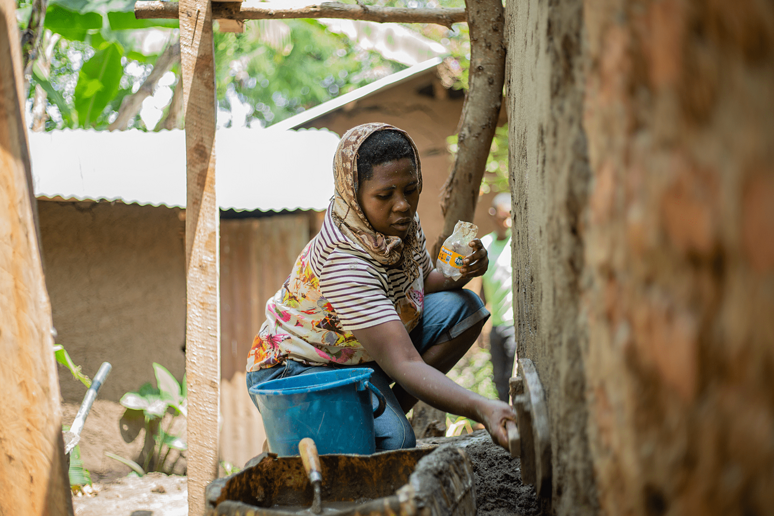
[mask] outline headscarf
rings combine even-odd
[[[413,254],[421,252],[417,236],[419,220],[416,214],[409,228],[405,240],[398,237],[385,235],[374,230],[357,201],[358,181],[357,160],[359,148],[366,139],[377,131],[390,130],[399,132],[408,140],[414,153],[419,193],[422,189],[422,178],[419,154],[413,141],[406,131],[384,123],[369,123],[354,127],[345,133],[338,145],[334,160],[334,171],[335,193],[332,203],[332,218],[341,232],[349,239],[361,245],[366,252],[376,261],[386,266],[391,266],[400,263],[411,281],[419,277],[419,269]]]

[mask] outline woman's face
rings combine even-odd
[[[359,204],[369,222],[375,230],[385,235],[405,238],[417,209],[419,199],[418,180],[415,168],[409,157],[373,166],[373,173],[372,178],[359,185],[357,196]]]

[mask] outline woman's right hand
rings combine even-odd
[[[480,420],[491,436],[494,442],[509,451],[509,442],[506,427],[506,422],[511,421],[516,422],[516,413],[507,403],[497,400],[490,400],[486,399],[478,409],[480,416]]]

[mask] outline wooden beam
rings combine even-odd
[[[338,2],[328,2],[299,8],[277,9],[255,6],[248,6],[238,2],[216,2],[212,4],[213,16],[216,19],[249,20],[269,19],[318,18],[330,18],[349,19],[382,23],[432,23],[450,27],[455,23],[466,22],[466,10],[461,8],[415,8],[393,8],[345,4]],[[175,19],[179,17],[178,3],[161,1],[136,1],[135,6],[135,15],[137,19]]]
[[[24,98],[20,43],[13,0],[0,0],[0,357],[0,377],[3,381],[3,398],[0,407],[0,514],[16,514],[65,516],[73,514],[62,436],[62,419],[57,371],[53,351],[51,307],[45,285],[38,239],[33,215],[34,201],[25,126],[21,102]]]
[[[180,4],[180,35],[187,164],[186,251],[187,279],[186,368],[188,387],[187,458],[189,515],[203,515],[205,508],[205,486],[217,477],[219,440],[218,421],[220,394],[219,229],[219,212],[216,200],[215,167],[216,96],[215,83],[212,6],[210,0],[182,0]]]

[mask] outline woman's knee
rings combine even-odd
[[[381,416],[375,419],[376,450],[393,450],[407,448],[412,448],[416,446],[416,438],[412,427],[404,415],[388,404],[387,408]]]

